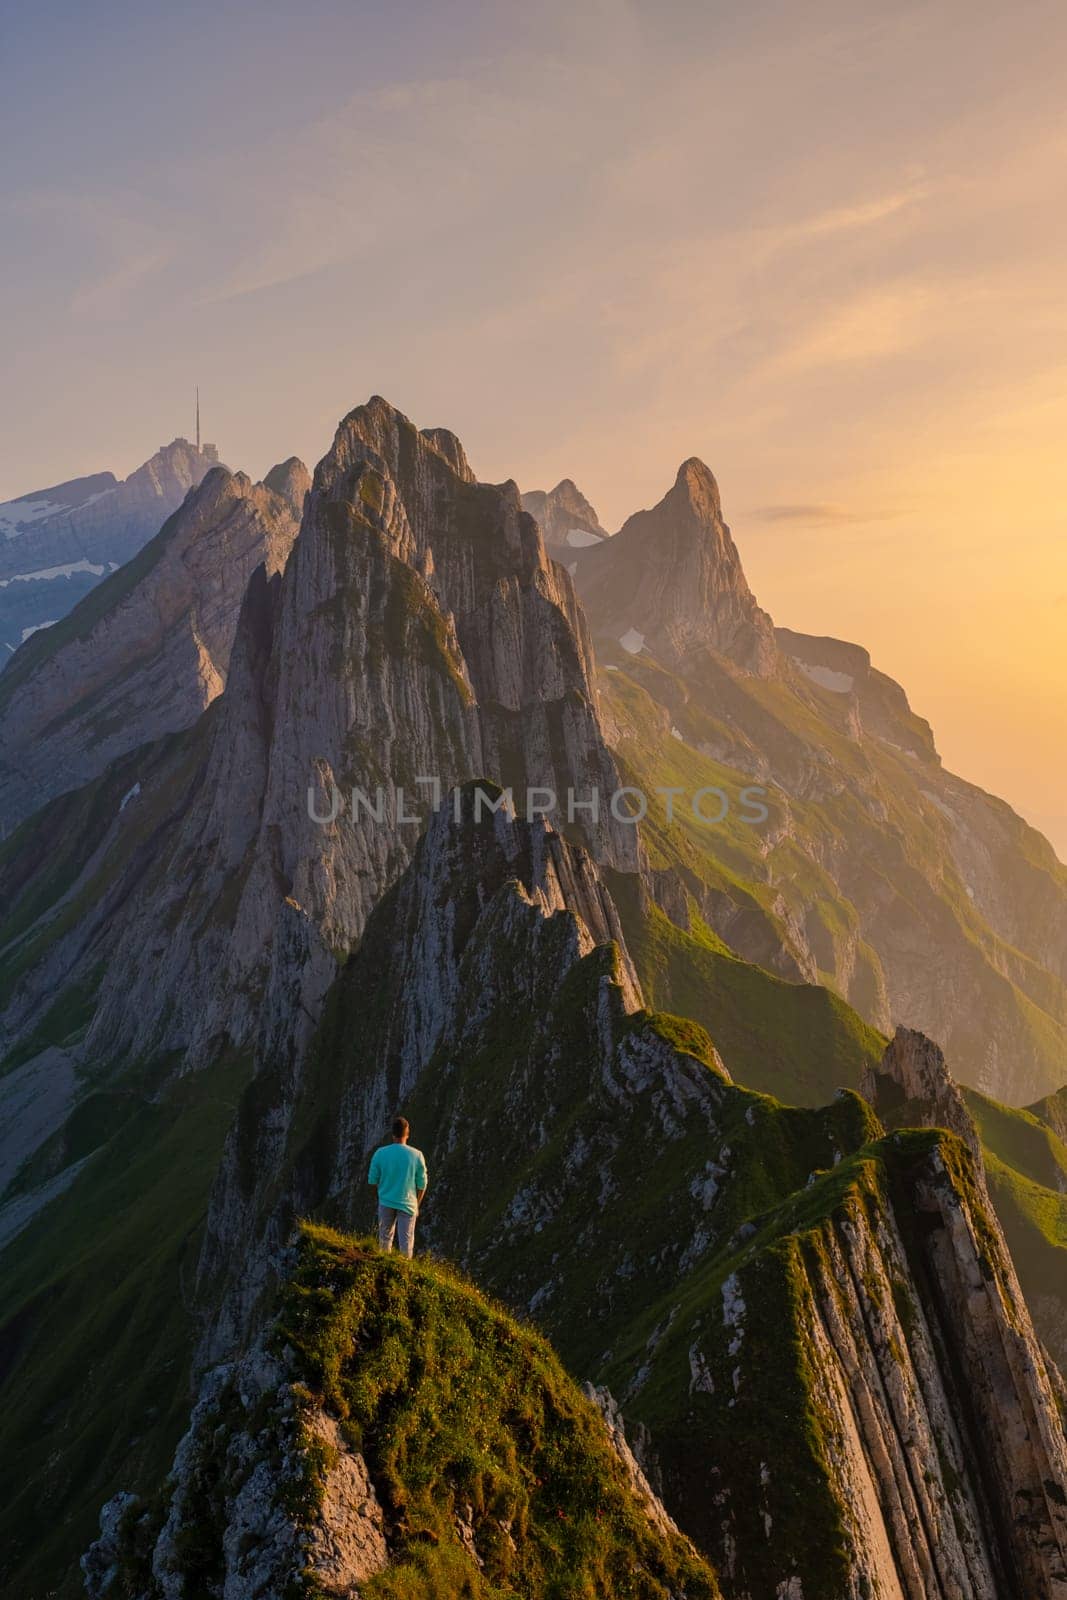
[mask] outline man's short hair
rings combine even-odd
[[[406,1118],[399,1116],[393,1120],[392,1127],[392,1133],[394,1138],[401,1139],[410,1132],[409,1124]]]

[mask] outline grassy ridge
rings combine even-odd
[[[364,1241],[305,1224],[298,1269],[283,1293],[278,1336],[298,1354],[301,1378],[340,1420],[347,1443],[364,1455],[391,1531],[392,1564],[360,1588],[364,1600],[536,1600],[664,1600],[673,1595],[712,1600],[719,1592],[713,1574],[683,1539],[658,1532],[643,1513],[593,1406],[582,1396],[545,1340],[486,1299],[456,1271],[431,1260],[403,1261]],[[470,1522],[478,1560],[456,1537],[457,1512]]]

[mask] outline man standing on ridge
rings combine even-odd
[[[368,1181],[378,1191],[378,1223],[379,1241],[383,1249],[391,1251],[396,1234],[399,1252],[409,1258],[413,1255],[415,1226],[419,1208],[426,1191],[428,1181],[426,1164],[422,1152],[408,1145],[409,1125],[405,1118],[399,1116],[393,1121],[391,1142],[378,1148],[372,1156]]]

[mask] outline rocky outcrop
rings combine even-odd
[[[932,731],[928,723],[912,711],[905,692],[896,682],[872,666],[869,652],[862,647],[829,637],[816,637],[777,626],[775,636],[780,647],[810,682],[830,693],[845,697],[855,706],[857,723],[869,734],[925,762],[939,764]]]
[[[110,473],[101,473],[33,492],[0,506],[0,656],[6,657],[36,628],[53,625],[108,572],[132,558],[219,459],[213,445],[200,450],[180,437],[164,447],[121,483]]]
[[[250,1356],[208,1374],[162,1495],[147,1507],[124,1493],[103,1508],[100,1539],[81,1561],[91,1600],[172,1600],[358,1597],[366,1580],[390,1567],[398,1592],[550,1595],[573,1587],[611,1599],[721,1600],[714,1576],[659,1506],[634,1463],[563,1370],[542,1339],[515,1323],[450,1269],[400,1261],[326,1229],[305,1227],[290,1252],[278,1323]]]
[[[863,1181],[819,1228],[800,1242],[790,1265],[800,1290],[800,1326],[815,1404],[822,1418],[843,1528],[857,1555],[848,1595],[892,1595],[914,1600],[945,1594],[994,1600],[1006,1594],[1067,1595],[1067,1457],[1052,1382],[1025,1310],[1003,1238],[961,1145],[947,1139],[914,1149],[886,1149],[887,1184],[872,1191]],[[742,1271],[737,1293],[744,1297],[749,1279]]]
[[[224,687],[242,599],[252,572],[262,563],[270,575],[283,569],[297,532],[299,511],[310,477],[295,459],[275,469],[261,486],[216,466],[131,564],[106,579],[65,619],[18,651],[0,681],[0,822],[6,831],[57,794],[84,784],[129,750],[191,725]]]
[[[693,651],[708,648],[727,657],[744,671],[765,677],[773,671],[778,652],[770,619],[758,606],[746,580],[730,531],[723,519],[718,486],[707,466],[693,457],[680,466],[674,486],[654,509],[635,513],[611,540],[588,552],[578,571],[580,593],[596,632],[612,639],[631,655],[645,649],[674,666]]]
[[[1027,1108],[1035,1116],[1042,1122],[1062,1141],[1067,1145],[1067,1087],[1063,1087]]]
[[[259,1600],[263,1596],[313,1592],[321,1596],[353,1597],[359,1585],[389,1564],[383,1513],[363,1456],[346,1445],[336,1419],[294,1382],[291,1360],[279,1359],[261,1346],[238,1362],[206,1374],[187,1431],[176,1451],[165,1505],[152,1507],[124,1491],[102,1508],[100,1537],[80,1561],[89,1600],[112,1600],[118,1594],[193,1600],[207,1590],[233,1600]]]
[[[311,486],[311,477],[303,462],[294,456],[275,466],[268,472],[264,480],[264,487],[284,499],[288,504],[298,526],[303,513],[306,498]]]
[[[935,1043],[917,1031],[899,1026],[879,1065],[866,1070],[859,1091],[871,1103],[886,1127],[943,1127],[951,1130],[966,1144],[980,1168],[982,1159],[981,1145],[975,1125],[959,1088],[948,1069],[943,1052]]]

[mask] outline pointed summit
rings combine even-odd
[[[760,609],[748,585],[730,531],[722,517],[718,485],[707,465],[693,456],[680,465],[673,487],[654,508],[634,514],[616,536],[586,554],[576,581],[595,632],[623,644],[627,650],[646,648],[671,665],[693,651],[707,646],[746,671],[763,677],[772,671],[777,654],[771,619]]]
[[[699,458],[694,456],[689,458],[680,465],[673,488],[665,499],[684,500],[698,517],[710,521],[721,520],[721,504],[718,484],[712,472]]]

